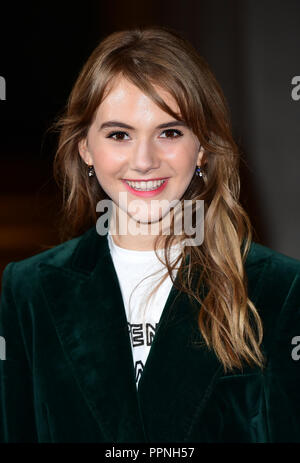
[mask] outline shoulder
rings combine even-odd
[[[245,264],[246,271],[250,286],[256,289],[256,297],[262,300],[267,300],[274,306],[274,312],[276,307],[282,310],[295,298],[295,303],[300,310],[300,262],[298,259],[291,257],[260,244],[252,242]]]
[[[252,241],[246,260],[245,265],[246,272],[249,278],[254,274],[256,278],[261,278],[266,288],[267,287],[272,286],[273,292],[288,290],[292,284],[300,278],[300,260],[286,255],[261,244]]]
[[[251,244],[248,256],[249,261],[249,265],[256,264],[260,262],[267,261],[276,267],[280,267],[284,266],[285,271],[287,269],[293,272],[300,273],[300,260],[286,255],[282,253],[268,247],[264,245],[252,241]]]
[[[300,371],[299,367],[292,354],[294,347],[300,340],[300,261],[296,259],[257,243],[252,242],[246,263],[247,274],[249,282],[250,292],[249,297],[255,305],[262,319],[264,327],[264,345],[272,359],[272,368],[296,368]]]
[[[24,259],[7,264],[3,271],[1,288],[3,291],[8,284],[18,287],[28,285],[34,284],[34,282],[38,276],[38,273],[41,266],[46,265],[61,268],[72,268],[72,264],[77,251],[80,246],[83,242],[90,241],[94,234],[94,227],[79,236],[64,242],[51,248]]]
[[[261,306],[261,315],[264,317],[271,317],[276,318],[279,314],[286,313],[287,309],[291,303],[297,306],[300,312],[300,262],[298,259],[291,257],[260,244],[252,242],[245,263],[245,268],[248,284],[249,297],[254,303]]]

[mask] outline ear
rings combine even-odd
[[[201,145],[200,148],[197,160],[197,166],[199,167],[204,164],[206,163],[205,157],[204,154],[204,149]],[[204,159],[203,157],[204,155]],[[202,160],[203,158],[203,162]]]
[[[79,153],[83,160],[87,165],[93,165],[93,160],[88,149],[87,143],[87,139],[85,138],[78,142],[78,149]]]

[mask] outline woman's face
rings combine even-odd
[[[196,165],[200,165],[203,153],[196,135],[187,127],[179,123],[168,114],[159,108],[152,100],[126,79],[120,77],[99,107],[94,120],[88,131],[87,138],[79,142],[79,151],[86,164],[93,165],[98,180],[102,188],[116,205],[118,211],[122,210],[133,220],[144,223],[158,221],[168,214],[173,200],[180,200],[187,188],[195,172]],[[179,110],[176,102],[169,93],[156,86],[156,90],[168,105],[178,114]],[[165,183],[142,183],[150,180],[154,182],[161,179],[166,179]],[[129,186],[124,180],[137,182]]]

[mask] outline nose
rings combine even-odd
[[[129,163],[132,171],[136,171],[140,173],[144,174],[154,169],[158,169],[160,165],[160,159],[158,151],[156,147],[148,140],[144,139],[136,143],[131,154]]]

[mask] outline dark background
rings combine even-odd
[[[0,75],[6,79],[6,100],[0,102],[0,163],[0,271],[10,261],[21,259],[41,251],[49,245],[58,243],[56,219],[60,198],[52,177],[52,162],[55,150],[56,136],[46,131],[64,106],[81,67],[100,40],[113,31],[138,25],[158,24],[172,27],[186,37],[207,60],[220,83],[230,107],[235,138],[242,151],[241,175],[242,179],[241,202],[249,214],[256,232],[254,240],[285,254],[300,259],[300,210],[299,206],[300,192],[300,123],[300,102],[292,99],[292,78],[300,74],[300,0],[239,0],[157,1],[106,1],[74,2],[12,2],[1,6]]]

